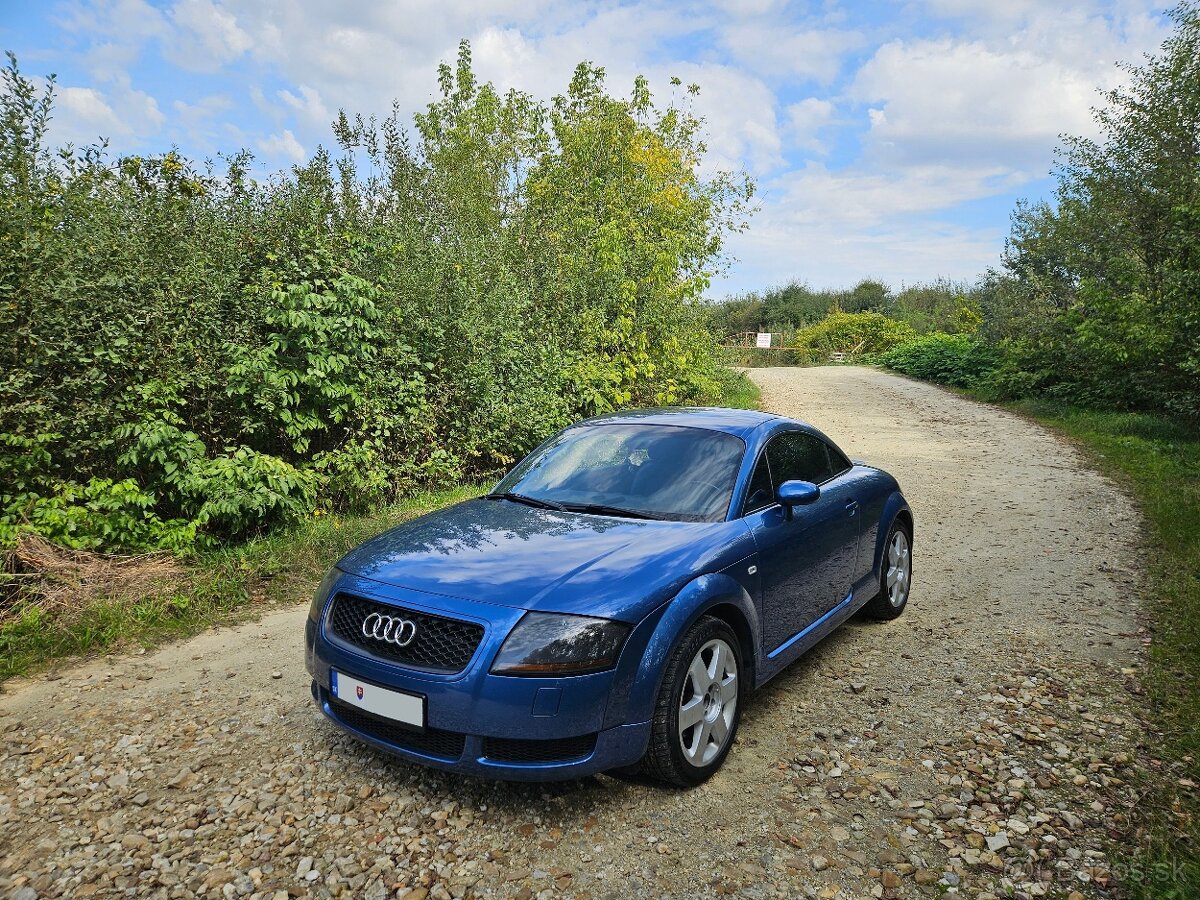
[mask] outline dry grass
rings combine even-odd
[[[484,486],[469,484],[446,490],[414,495],[395,505],[365,515],[346,518],[330,515],[316,517],[240,544],[219,546],[178,559],[168,554],[117,556],[67,550],[35,538],[22,538],[20,546],[0,554],[0,690],[6,678],[37,672],[61,658],[155,644],[215,625],[235,623],[277,604],[306,603],[328,567],[350,548],[406,519],[480,494]]]
[[[16,589],[8,599],[0,598],[0,625],[18,611],[18,600],[35,603],[58,621],[68,623],[78,619],[85,609],[100,600],[136,602],[142,598],[169,589],[185,579],[185,569],[172,554],[112,555],[63,548],[39,536],[27,533],[20,536],[16,545],[4,554],[4,568]]]

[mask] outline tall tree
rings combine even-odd
[[[1186,0],[1169,11],[1175,29],[1159,50],[1141,65],[1124,65],[1129,82],[1105,95],[1106,103],[1093,112],[1101,134],[1098,138],[1067,137],[1061,154],[1056,205],[1019,206],[1006,258],[1006,266],[1029,301],[1017,305],[1026,317],[1026,332],[1018,342],[1051,385],[1069,394],[1077,387],[1080,398],[1164,407],[1200,416],[1200,4]]]

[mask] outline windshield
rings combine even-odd
[[[745,446],[739,438],[728,434],[696,428],[645,424],[581,425],[561,432],[523,461],[495,487],[494,495],[509,493],[575,511],[693,521],[720,521],[725,517]]]

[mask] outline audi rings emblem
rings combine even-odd
[[[385,615],[378,613],[371,613],[364,620],[362,627],[362,633],[366,637],[390,643],[398,647],[405,647],[411,644],[417,635],[417,626],[413,621],[404,618]]]

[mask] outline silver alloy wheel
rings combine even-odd
[[[886,575],[886,583],[890,604],[897,609],[905,603],[910,588],[911,574],[911,559],[908,538],[903,531],[897,528],[892,537],[888,550],[888,569]]]
[[[737,705],[737,662],[732,648],[722,639],[716,638],[704,644],[696,654],[690,665],[682,687],[678,720],[680,747],[688,764],[699,768],[709,764],[722,752],[729,740]]]

